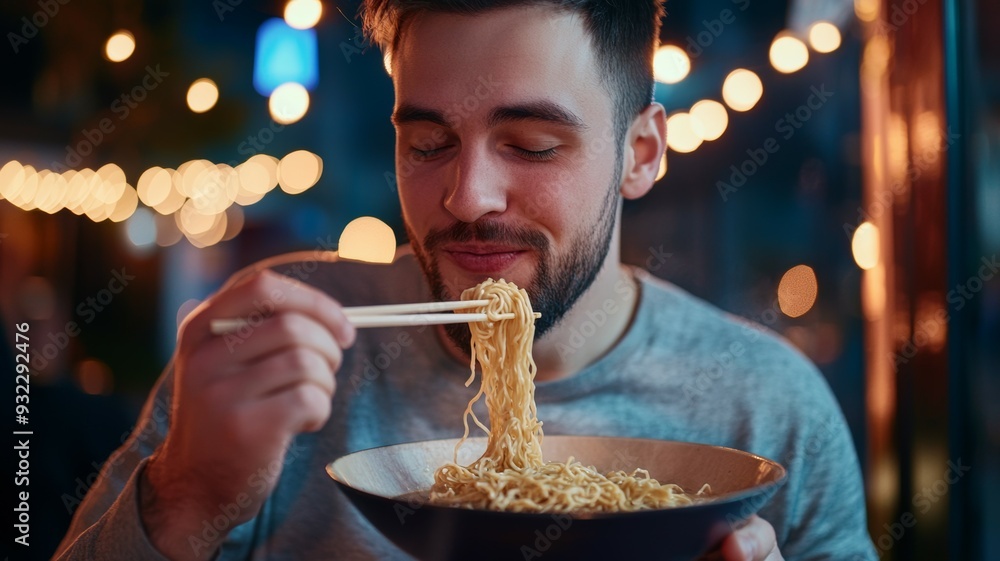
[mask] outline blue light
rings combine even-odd
[[[258,30],[256,37],[256,46],[253,77],[253,85],[257,92],[264,96],[269,96],[273,90],[283,83],[294,82],[301,84],[308,90],[312,90],[318,82],[318,51],[316,35],[314,29],[299,30],[288,26],[282,18],[273,18],[264,22]]]

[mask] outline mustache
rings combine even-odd
[[[493,220],[481,220],[471,223],[457,222],[445,228],[431,231],[425,236],[423,244],[425,251],[431,252],[450,242],[457,243],[465,243],[474,241],[532,248],[545,253],[549,248],[549,239],[540,232],[523,226],[510,224]]]

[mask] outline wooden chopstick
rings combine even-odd
[[[431,302],[385,305],[345,307],[342,312],[349,317],[373,315],[383,315],[440,312],[471,308],[488,305],[491,300],[483,299],[481,300],[457,301]]]
[[[440,314],[404,314],[361,316],[351,316],[347,319],[357,328],[391,327],[400,326],[412,326],[465,323],[488,321],[488,316],[484,313],[442,313]],[[514,319],[514,313],[499,314],[498,319]]]
[[[446,324],[481,322],[489,319],[486,313],[417,313],[421,312],[434,312],[465,309],[489,304],[490,300],[471,300],[467,301],[435,302],[372,306],[344,307],[343,311],[355,328],[365,328]],[[213,335],[222,335],[234,332],[246,327],[250,324],[242,318],[211,319],[210,328]],[[512,312],[498,315],[501,320],[511,319],[515,317]],[[535,317],[541,316],[536,312]]]

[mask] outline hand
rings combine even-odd
[[[207,299],[181,326],[174,365],[173,417],[166,439],[147,464],[140,488],[142,518],[154,546],[171,559],[209,559],[232,528],[254,517],[278,481],[288,445],[297,433],[321,429],[329,416],[342,350],[352,344],[356,333],[338,303],[320,291],[273,272],[265,270]],[[245,318],[249,325],[235,333],[220,336],[210,333],[210,320],[220,318]]]
[[[778,549],[774,530],[770,523],[756,515],[752,515],[745,525],[736,530],[725,539],[717,550],[702,559],[719,559],[727,561],[783,561],[783,557]]]

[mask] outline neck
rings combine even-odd
[[[609,352],[624,334],[633,316],[638,294],[635,280],[629,270],[621,265],[619,247],[619,234],[616,229],[603,265],[589,288],[576,302],[559,323],[551,328],[542,338],[535,341],[532,353],[537,366],[536,381],[553,381],[571,376]],[[458,349],[444,333],[443,328],[438,326],[438,336],[449,353],[463,364],[467,365],[469,360],[468,349]]]

